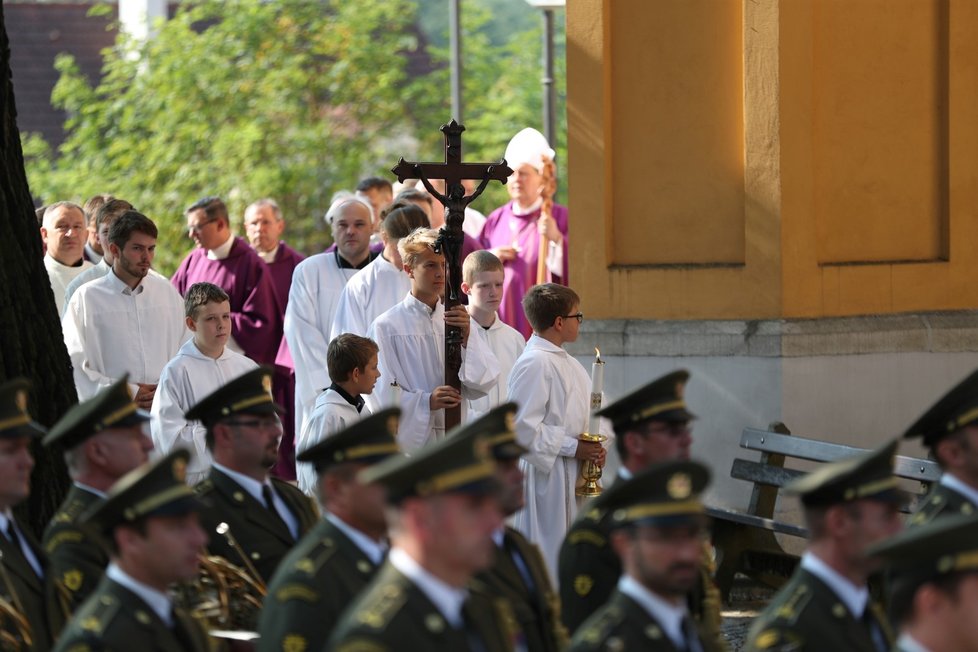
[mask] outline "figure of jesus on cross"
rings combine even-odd
[[[429,193],[446,208],[445,226],[440,229],[436,252],[443,253],[446,260],[446,287],[444,300],[445,308],[449,309],[460,304],[462,275],[461,264],[461,250],[463,239],[462,225],[466,206],[477,198],[492,179],[504,183],[513,172],[503,159],[496,163],[466,163],[462,161],[462,134],[464,126],[453,120],[440,128],[445,137],[445,161],[441,163],[431,162],[411,163],[401,158],[392,171],[402,183],[407,178],[418,178]],[[445,383],[461,391],[461,383],[458,376],[462,361],[461,354],[462,336],[459,327],[447,326],[445,333]],[[445,421],[446,431],[459,424],[461,416],[461,407],[457,406],[452,408],[446,408]],[[466,195],[462,180],[479,180],[479,187],[470,195]],[[437,193],[429,181],[433,179],[444,179],[446,194]]]

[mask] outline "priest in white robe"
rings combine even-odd
[[[372,230],[371,206],[363,200],[350,195],[334,202],[326,215],[326,221],[331,225],[337,250],[308,257],[295,268],[285,317],[284,334],[295,369],[295,432],[301,433],[317,398],[331,383],[326,366],[326,353],[331,334],[331,329],[341,292],[350,279],[360,270],[366,267],[373,258],[369,248],[369,237]]]
[[[470,318],[463,306],[457,306],[447,315],[440,298],[445,288],[444,256],[431,249],[438,234],[432,229],[418,229],[400,242],[400,252],[411,281],[411,292],[398,304],[376,319],[367,334],[379,347],[379,365],[383,381],[367,401],[374,412],[397,401],[390,382],[396,381],[399,386],[399,406],[403,409],[398,431],[398,443],[406,453],[445,436],[445,408],[462,405],[462,422],[467,418],[463,400],[484,396],[499,376],[498,363],[481,338],[470,334]],[[444,342],[446,321],[461,328],[463,335],[462,360],[459,376],[462,386],[461,394],[444,382]]]
[[[410,290],[410,279],[403,269],[403,263],[397,248],[399,241],[416,229],[429,226],[427,216],[421,208],[409,202],[398,201],[388,207],[383,214],[381,229],[384,248],[380,255],[352,277],[342,291],[335,314],[331,335],[331,339],[343,333],[351,333],[362,336],[366,336],[370,326],[376,318],[403,300]]]

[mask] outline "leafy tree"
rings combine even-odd
[[[25,138],[25,153],[35,194],[48,201],[107,192],[126,198],[157,222],[161,231],[157,267],[171,272],[189,249],[183,234],[183,208],[199,197],[211,194],[223,195],[234,215],[240,215],[248,202],[263,196],[276,197],[290,222],[288,239],[301,248],[312,251],[329,241],[320,221],[335,190],[352,187],[360,175],[396,160],[390,135],[414,132],[411,98],[419,91],[405,79],[406,56],[418,48],[417,35],[411,31],[414,4],[405,0],[322,1],[207,0],[182,6],[174,18],[159,25],[158,36],[147,43],[135,43],[121,34],[116,47],[105,52],[102,81],[92,88],[70,55],[61,55],[56,64],[62,75],[53,94],[53,104],[68,111],[65,141],[55,154],[37,135]]]

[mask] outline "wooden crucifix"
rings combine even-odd
[[[454,120],[440,128],[445,138],[445,159],[443,163],[427,162],[417,163],[407,162],[402,157],[392,171],[401,182],[408,178],[418,178],[430,194],[444,206],[446,211],[445,225],[440,229],[435,251],[444,255],[446,260],[446,288],[444,302],[446,310],[461,304],[461,249],[463,241],[462,225],[466,206],[481,194],[490,181],[495,180],[505,183],[512,172],[503,159],[496,163],[463,163],[462,158],[462,133],[466,128]],[[445,384],[461,391],[461,383],[458,376],[461,365],[462,331],[456,327],[446,326],[445,337]],[[447,431],[459,424],[461,417],[461,407],[445,409],[445,427]],[[462,180],[480,180],[479,187],[470,195],[466,196]],[[438,193],[429,182],[433,179],[445,180],[445,194]]]

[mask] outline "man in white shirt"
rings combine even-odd
[[[709,481],[709,470],[701,464],[688,461],[675,461],[653,466],[608,490],[599,499],[602,508],[612,514],[611,544],[622,563],[623,572],[608,602],[583,623],[574,635],[569,651],[586,652],[615,648],[625,650],[640,649],[655,652],[686,650],[693,652],[709,652],[715,649],[695,626],[687,607],[687,596],[698,581],[703,541],[707,535],[707,524],[700,495]]]
[[[316,491],[324,516],[282,561],[270,584],[259,621],[260,651],[288,649],[288,641],[302,638],[310,651],[323,649],[340,616],[373,577],[387,554],[384,488],[376,484],[363,484],[357,478],[357,473],[400,453],[395,437],[398,409],[392,408],[364,418],[297,455],[297,459],[314,467],[317,480]]]
[[[100,261],[84,271],[72,280],[68,285],[65,292],[64,303],[66,307],[76,290],[86,283],[93,281],[108,274],[112,268],[113,260],[109,246],[108,233],[113,222],[126,211],[133,210],[133,206],[126,200],[111,198],[97,208],[93,220],[95,230],[103,251]]]
[[[342,291],[333,321],[331,339],[345,332],[365,336],[376,318],[403,300],[410,289],[410,280],[403,268],[403,264],[398,248],[398,242],[416,229],[429,227],[426,213],[413,203],[399,201],[389,206],[381,224],[381,232],[384,250],[364,268],[353,276]]]
[[[295,369],[295,432],[301,434],[318,395],[331,385],[325,362],[336,307],[343,288],[354,274],[365,267],[373,259],[369,248],[369,238],[372,231],[371,207],[365,200],[348,196],[334,201],[326,215],[326,221],[331,226],[337,250],[308,257],[295,268],[284,325],[284,334]]]
[[[73,364],[76,389],[80,400],[86,400],[128,373],[130,377],[130,390],[138,407],[147,410],[151,407],[160,375],[164,367],[189,337],[183,318],[183,300],[166,280],[149,273],[156,249],[157,227],[149,218],[135,211],[127,211],[110,227],[109,236],[113,265],[109,274],[78,289],[65,311],[62,322],[66,346]]]
[[[207,632],[197,620],[174,604],[169,591],[173,583],[194,579],[198,574],[201,547],[207,539],[198,519],[199,502],[185,482],[186,451],[176,451],[157,462],[139,467],[114,485],[107,498],[85,512],[82,519],[91,529],[100,533],[111,546],[111,562],[99,587],[75,614],[59,640],[58,650],[92,649],[109,650],[181,650],[185,652],[204,652],[210,648]]]
[[[351,650],[492,650],[513,649],[514,634],[497,609],[507,607],[504,600],[488,605],[484,596],[470,591],[469,582],[475,573],[489,567],[496,553],[492,535],[502,524],[502,516],[496,494],[496,466],[489,452],[489,441],[501,433],[490,429],[486,420],[456,430],[452,436],[417,451],[412,457],[397,457],[369,468],[358,475],[362,483],[380,483],[387,489],[387,518],[392,552],[372,583],[340,620],[326,648],[340,652]]]
[[[978,604],[978,519],[973,515],[949,515],[903,532],[872,547],[869,553],[886,564],[887,592],[889,614],[899,630],[899,638],[894,648],[895,652],[935,652],[955,650],[974,650],[978,636],[978,620],[975,615]]]
[[[880,568],[880,561],[869,557],[868,549],[871,545],[890,538],[903,527],[899,506],[907,500],[905,494],[897,489],[897,480],[891,473],[898,439],[871,451],[822,466],[785,487],[786,491],[800,496],[810,537],[809,545],[798,568],[786,584],[772,599],[750,629],[747,650],[845,650],[853,652],[885,652],[892,648],[894,638],[882,609],[869,594],[867,582],[869,575]]]
[[[400,241],[399,247],[404,267],[411,281],[411,292],[398,304],[376,319],[367,334],[379,347],[379,366],[383,382],[367,400],[372,411],[394,404],[398,393],[392,391],[390,382],[396,381],[400,387],[400,405],[403,417],[399,426],[398,440],[403,450],[410,453],[430,442],[445,437],[445,408],[462,405],[462,423],[467,419],[463,398],[481,398],[495,383],[499,374],[498,363],[481,338],[470,336],[470,317],[461,304],[446,312],[441,298],[445,288],[445,257],[433,249],[438,233],[432,229],[418,229]],[[462,364],[459,370],[462,392],[445,383],[445,324],[460,327],[462,336]]]
[[[93,264],[83,259],[83,249],[88,233],[84,211],[80,206],[71,202],[61,201],[50,205],[45,209],[40,233],[46,248],[44,262],[50,281],[59,316],[63,312],[66,288],[71,281]]]

